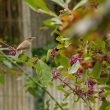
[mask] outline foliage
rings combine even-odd
[[[100,99],[101,105],[98,110],[109,110],[110,106],[109,104],[110,102],[106,99],[109,95],[110,91],[110,53],[109,48],[110,50],[109,29],[110,24],[109,20],[105,20],[104,18],[110,18],[109,15],[110,8],[104,8],[107,6],[107,2],[110,3],[109,0],[105,1],[101,0],[76,0],[76,2],[69,0],[50,0],[63,8],[59,10],[60,14],[58,15],[51,11],[47,6],[44,0],[39,0],[39,2],[34,0],[25,0],[26,3],[35,11],[39,13],[51,15],[52,17],[44,22],[44,26],[48,27],[48,28],[52,27],[53,31],[52,30],[52,35],[57,34],[56,41],[59,43],[53,48],[48,50],[47,56],[40,59],[37,57],[30,58],[25,54],[21,55],[17,58],[11,58],[11,61],[1,50],[1,53],[4,57],[2,63],[8,67],[8,68],[12,68],[13,64],[20,68],[18,63],[22,63],[27,66],[32,67],[35,72],[35,76],[30,76],[22,69],[23,72],[27,77],[26,89],[32,94],[34,95],[38,85],[42,89],[55,101],[55,105],[54,110],[58,110],[59,108],[62,110],[67,110],[68,104],[66,100],[69,96],[74,95],[73,102],[78,104],[78,101],[82,99],[88,108],[92,110],[92,105],[96,103],[96,99]],[[54,85],[54,80],[59,80],[61,84],[60,84],[55,88],[60,91],[65,95],[64,99],[60,105],[50,94],[46,89],[49,85]],[[50,109],[49,108],[49,101],[48,99],[46,110]],[[52,61],[56,65],[49,65]],[[73,3],[73,5],[70,4]]]

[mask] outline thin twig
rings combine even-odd
[[[71,88],[69,89],[73,91],[72,92],[79,96],[87,105],[88,107],[89,105],[89,109],[92,110],[92,109],[90,105],[86,99],[82,96],[78,94],[76,90],[73,88],[67,83],[59,77],[57,78],[63,83],[69,88]]]
[[[0,41],[1,43],[10,48],[14,50],[17,50],[15,48],[2,41]]]
[[[70,14],[73,12],[69,9],[69,7],[67,1],[68,0],[64,0],[64,6],[66,11]]]

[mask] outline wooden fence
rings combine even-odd
[[[8,42],[8,44],[12,45],[14,41],[16,47],[16,44],[17,46],[19,42],[26,37],[27,37],[31,36],[30,15],[30,9],[24,4],[23,0],[0,0],[0,38]],[[17,77],[15,76],[10,76],[8,72],[7,71],[4,75],[5,80],[5,84],[0,86],[0,110],[35,110],[34,107],[34,101],[33,97],[29,94],[25,92],[24,87],[24,80],[17,80]],[[20,72],[18,71],[20,70],[16,70],[16,73]],[[4,69],[4,68],[0,66],[0,68]],[[26,70],[30,72],[30,70],[28,69]],[[32,71],[31,72],[32,74]]]

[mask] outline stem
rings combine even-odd
[[[71,14],[72,13],[70,9],[69,8],[67,1],[68,0],[64,0],[64,7],[66,11],[69,11],[67,12]]]
[[[89,102],[82,96],[78,94],[74,88],[73,88],[67,83],[59,77],[57,78],[63,83],[69,88],[71,88],[69,89],[73,91],[73,93],[74,93],[80,97],[87,105],[88,107],[89,105],[89,109],[92,110],[92,109]]]
[[[6,43],[2,41],[0,41],[1,43],[10,48],[14,50],[17,50],[13,47],[12,47]]]
[[[64,110],[57,100],[51,95],[49,91],[47,91],[45,87],[44,87],[39,83],[32,79],[34,78],[30,77],[28,73],[24,71],[24,69],[16,63],[14,62],[13,61],[13,60],[6,55],[1,51],[0,52],[7,60],[8,60],[12,63],[23,72],[26,76],[38,86],[46,92],[51,98],[59,107],[61,110]]]

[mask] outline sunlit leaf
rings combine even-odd
[[[55,17],[55,18],[48,19],[44,21],[44,25],[47,26],[58,26],[62,24],[62,23],[59,18]]]
[[[87,0],[82,0],[72,9],[75,10],[84,5],[89,1]]]
[[[72,0],[67,0],[68,5],[71,1]]]
[[[50,11],[49,10],[44,1],[42,0],[25,0],[25,1],[32,9],[36,10],[40,8],[46,11]]]
[[[22,62],[20,63],[27,61],[28,58],[26,54],[21,54],[16,60],[18,62]]]
[[[73,66],[69,68],[69,73],[73,74],[77,72],[80,67],[80,62],[78,60],[76,63],[72,65]]]
[[[26,5],[30,5],[28,6],[33,9],[35,11],[39,10],[37,9],[42,9],[44,11],[42,12],[50,15],[55,16],[56,16],[54,12],[53,14],[53,12],[49,10],[44,1],[45,0],[26,0],[24,1],[28,4]]]
[[[58,44],[57,47],[57,49],[60,49],[64,47],[64,45],[62,44]]]
[[[29,66],[35,66],[36,63],[37,65],[38,58],[36,57],[32,57],[34,58],[29,59],[27,63]]]
[[[70,74],[67,75],[70,80],[74,80],[76,77],[74,75]]]

